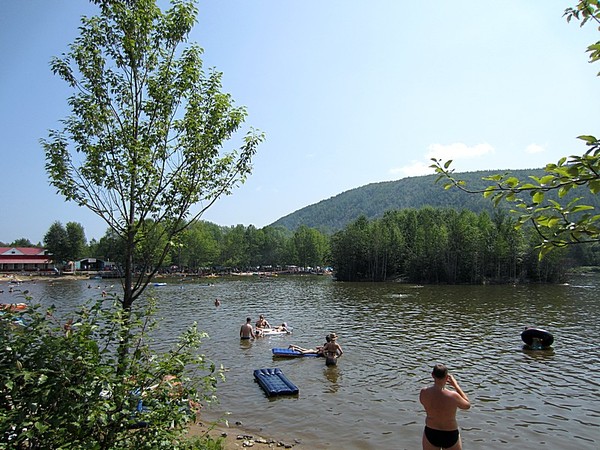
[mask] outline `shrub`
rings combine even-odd
[[[82,307],[69,318],[58,318],[53,307],[45,311],[39,305],[20,312],[4,311],[0,320],[0,440],[7,448],[24,449],[137,449],[220,448],[220,442],[208,438],[192,440],[185,435],[191,422],[195,420],[201,403],[214,402],[217,378],[223,373],[198,352],[204,334],[198,331],[195,324],[180,337],[174,348],[162,352],[153,347],[152,332],[157,325],[152,302],[126,320],[121,309],[99,302]],[[132,344],[124,360],[117,355],[119,336],[123,336],[124,326]]]

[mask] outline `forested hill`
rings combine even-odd
[[[454,188],[445,190],[443,180],[435,184],[437,175],[428,175],[424,176],[404,178],[396,181],[373,183],[344,192],[328,199],[301,209],[277,220],[270,226],[281,226],[294,231],[298,226],[303,225],[328,233],[340,230],[363,214],[369,219],[382,217],[385,211],[409,208],[420,208],[425,206],[467,209],[478,213],[484,210],[493,211],[493,203],[488,199],[484,199],[481,194],[469,194]],[[478,171],[456,174],[456,178],[466,181],[468,188],[481,188],[487,185],[483,177],[505,172],[499,171]],[[598,196],[593,196],[587,189],[581,188],[570,192],[567,198],[586,197],[582,202],[590,204],[600,210],[600,202]],[[529,170],[511,170],[510,174],[524,181],[530,175],[540,176],[544,173],[542,169],[533,169]],[[498,207],[508,209],[509,205],[503,201]],[[547,197],[556,199],[555,193]]]

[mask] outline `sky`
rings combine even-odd
[[[254,127],[267,135],[253,160],[253,172],[245,184],[213,205],[201,218],[223,226],[252,225],[261,228],[304,207],[364,185],[431,173],[430,158],[452,159],[456,172],[537,168],[571,154],[582,154],[586,149],[576,136],[597,133],[600,64],[589,64],[585,48],[599,39],[595,25],[568,24],[562,13],[577,0],[491,0],[487,2],[435,0],[427,2],[396,0],[199,0],[198,22],[189,39],[204,48],[204,66],[223,72],[223,90],[249,112],[244,128]],[[66,101],[71,92],[66,83],[48,69],[50,59],[65,52],[77,36],[81,15],[94,15],[97,9],[86,0],[0,0],[0,242],[9,243],[22,237],[38,244],[54,221],[82,223],[88,240],[102,238],[108,226],[89,210],[65,201],[50,184],[40,141],[70,113]]]

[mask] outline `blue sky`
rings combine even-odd
[[[597,76],[600,66],[587,63],[586,46],[598,40],[594,25],[567,24],[561,14],[576,1],[517,0],[412,2],[397,0],[200,0],[198,22],[190,39],[205,48],[205,67],[222,70],[224,89],[250,112],[246,124],[262,130],[267,136],[254,159],[254,170],[247,183],[216,203],[202,218],[221,225],[252,224],[259,228],[306,206],[366,184],[426,174],[430,157],[453,159],[457,171],[533,168],[586,150],[575,136],[596,133],[600,86]],[[65,83],[49,71],[49,59],[66,51],[77,35],[80,16],[96,11],[86,0],[3,0],[0,9],[0,141],[2,169],[0,179],[0,241],[7,242],[24,237],[37,244],[54,221],[82,223],[88,239],[102,237],[107,226],[88,210],[64,201],[49,184],[40,139],[70,113],[65,103],[70,92]]]

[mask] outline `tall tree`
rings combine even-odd
[[[124,257],[123,308],[129,311],[167,255],[177,235],[197,219],[221,196],[227,194],[251,173],[251,159],[264,135],[251,129],[243,137],[237,134],[247,114],[244,107],[235,107],[232,98],[221,90],[221,73],[214,70],[203,72],[200,46],[185,42],[196,21],[197,9],[193,0],[173,0],[169,9],[163,13],[154,0],[92,0],[99,8],[98,16],[82,18],[80,33],[67,54],[52,60],[50,67],[74,89],[69,101],[73,113],[63,121],[64,129],[50,131],[48,139],[41,140],[46,154],[46,168],[53,186],[68,199],[88,208],[102,218],[123,241]],[[230,138],[238,138],[240,147],[226,152],[223,147]],[[201,203],[198,213],[190,213],[191,206]],[[134,265],[141,270],[134,276]],[[141,247],[154,251],[136,251]]]
[[[327,248],[327,240],[324,235],[314,228],[310,228],[305,225],[301,225],[294,233],[292,240],[295,255],[299,264],[305,268],[310,267],[314,267],[323,265]]]
[[[118,263],[120,267],[123,267],[125,259],[124,254],[124,241],[120,236],[116,234],[114,230],[108,228],[102,238],[92,246],[90,242],[90,255],[101,258],[105,261],[110,261]]]
[[[246,239],[246,231],[244,226],[240,224],[227,228],[224,235],[220,258],[223,265],[230,267],[239,269],[247,267],[249,262],[248,246]]]
[[[74,222],[67,222],[66,227],[67,251],[69,260],[76,260],[82,257],[86,246],[86,242],[85,232],[83,227],[80,223]]]
[[[220,251],[219,244],[217,240],[220,231],[217,225],[204,221],[199,221],[189,227],[183,235],[181,240],[181,244],[173,251],[173,262],[179,266],[194,269],[201,267],[212,266],[216,265]]]
[[[52,259],[55,264],[61,265],[69,259],[67,231],[60,221],[55,221],[49,228],[44,237],[44,248],[52,255]]]

